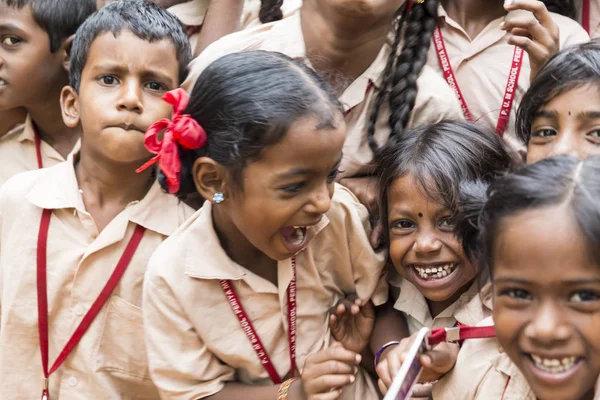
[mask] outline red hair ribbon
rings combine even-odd
[[[207,136],[205,130],[189,115],[181,115],[189,101],[189,96],[184,89],[178,88],[165,94],[162,99],[173,106],[173,119],[161,119],[148,128],[144,136],[144,143],[147,150],[156,156],[135,171],[140,173],[157,162],[166,177],[169,193],[175,193],[179,190],[181,174],[181,163],[177,144],[188,150],[202,148],[207,143]],[[158,134],[164,130],[163,140],[158,139]]]

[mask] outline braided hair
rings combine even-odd
[[[391,50],[383,76],[381,89],[377,95],[369,120],[367,128],[367,138],[370,148],[376,156],[379,151],[379,147],[374,137],[380,110],[386,98],[390,107],[389,125],[391,129],[390,138],[402,133],[406,128],[415,104],[418,90],[417,79],[427,61],[428,54],[437,20],[437,12],[439,0],[425,0],[421,3],[413,3],[412,0],[407,0],[398,12],[395,35]],[[397,50],[402,39],[404,43],[399,56]]]
[[[261,5],[259,13],[259,18],[262,23],[268,23],[280,20],[283,18],[282,10],[281,9],[284,0],[261,0]]]

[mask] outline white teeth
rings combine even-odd
[[[426,280],[429,279],[439,279],[450,275],[455,268],[457,264],[452,263],[436,267],[422,267],[414,265],[413,266],[417,273],[421,278]]]
[[[302,228],[296,228],[295,232],[295,236],[293,240],[293,244],[295,245],[299,245],[303,243],[304,239],[304,232]]]
[[[544,371],[549,372],[554,374],[561,373],[567,371],[572,368],[575,364],[577,358],[573,356],[567,357],[560,359],[548,359],[532,354],[531,353],[531,357],[536,367]]]

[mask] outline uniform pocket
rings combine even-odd
[[[107,372],[114,371],[119,372],[119,377],[128,376],[150,380],[147,357],[144,339],[144,333],[142,309],[116,296],[112,296],[109,302],[107,312],[98,346],[96,358],[96,372]]]

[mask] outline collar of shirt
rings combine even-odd
[[[444,27],[449,31],[451,30],[459,33],[465,37],[471,43],[469,47],[470,48],[462,49],[462,59],[467,59],[473,57],[491,47],[495,44],[501,41],[507,42],[507,33],[500,29],[500,26],[504,20],[504,17],[497,18],[489,23],[475,38],[471,38],[459,23],[453,20],[448,14],[442,5],[440,4],[438,8],[438,16],[440,25],[443,31]],[[447,40],[448,33],[444,33],[444,39]],[[452,67],[456,70],[459,66],[457,65]]]
[[[221,244],[214,227],[212,215],[212,204],[207,201],[195,215],[191,225],[187,227],[189,233],[184,237],[190,242],[185,247],[185,274],[193,278],[202,279],[227,280],[245,280],[256,292],[271,293],[278,293],[278,287],[233,261],[226,253]],[[291,258],[278,262],[279,272],[283,275],[278,278],[281,287],[286,288],[291,278]],[[313,238],[320,233],[330,222],[325,214],[320,222],[309,231],[308,247]],[[197,237],[203,237],[202,241],[198,243]],[[300,259],[305,250],[296,257]],[[198,262],[201,258],[202,262]]]
[[[35,138],[35,132],[34,128],[33,123],[29,114],[28,114],[26,118],[25,122],[22,126],[22,130],[20,134],[17,138],[18,142],[23,142],[27,141],[34,142]]]
[[[80,153],[72,153],[66,161],[43,171],[40,177],[27,194],[26,199],[33,204],[41,208],[54,210],[63,209],[74,209],[80,212],[87,213],[79,191],[79,187],[75,173],[74,164]],[[132,202],[126,207],[129,212],[128,220],[167,237],[178,228],[180,222],[179,213],[179,201],[175,196],[164,193],[156,181],[142,200]],[[126,226],[122,228],[124,235]]]
[[[400,294],[394,306],[394,308],[412,317],[424,326],[431,327],[435,319],[444,318],[450,318],[455,320],[464,325],[473,326],[477,324],[487,316],[485,310],[489,306],[487,293],[489,293],[491,285],[487,285],[483,287],[480,294],[478,282],[474,282],[468,290],[464,293],[451,305],[434,318],[430,315],[429,307],[425,298],[417,289],[414,285],[404,278],[400,286]],[[482,307],[482,298],[485,299]]]
[[[498,372],[508,377],[509,381],[505,388],[503,396],[501,400],[519,399],[528,400],[535,400],[536,398],[531,389],[527,381],[518,368],[510,359],[506,353],[501,353],[493,362],[493,368]]]

